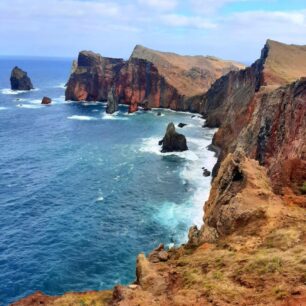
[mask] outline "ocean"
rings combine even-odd
[[[149,252],[161,243],[168,247],[186,242],[189,227],[194,224],[201,226],[203,216],[203,205],[209,194],[211,177],[203,177],[202,167],[212,170],[216,160],[214,153],[207,149],[215,130],[202,127],[204,122],[201,116],[165,110],[139,111],[129,116],[127,106],[120,106],[119,112],[107,116],[105,103],[88,102],[84,103],[66,102],[64,97],[65,83],[68,79],[71,67],[71,59],[0,57],[0,64],[0,305],[6,305],[39,290],[50,295],[58,295],[70,291],[79,291],[107,289],[117,284],[127,284],[135,279],[135,264],[137,253]],[[186,136],[190,151],[174,154],[161,154],[158,142],[163,136],[169,122],[188,124],[183,129],[176,129]],[[28,73],[36,89],[29,92],[11,92],[9,80],[11,69],[17,65]],[[53,99],[51,106],[43,106],[39,103],[44,95]]]

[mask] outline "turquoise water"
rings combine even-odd
[[[135,277],[135,261],[138,253],[150,251],[160,243],[170,246],[186,241],[188,228],[193,224],[202,224],[203,204],[209,192],[210,179],[202,176],[202,166],[212,170],[215,160],[213,153],[205,149],[211,141],[214,131],[202,128],[203,120],[198,117],[192,118],[190,114],[177,113],[164,110],[159,117],[156,110],[128,115],[126,107],[122,106],[116,115],[106,115],[104,103],[73,103],[64,101],[64,86],[69,74],[71,61],[63,59],[42,59],[0,58],[0,263],[0,305],[6,305],[38,290],[51,295],[61,294],[68,291],[79,291],[104,289],[133,281]],[[183,122],[189,125],[179,130],[186,135],[190,152],[162,155],[157,144],[163,136],[166,126],[172,120],[176,124]],[[17,64],[29,73],[36,91],[12,93],[9,89],[10,71]],[[53,99],[53,106],[41,106],[40,101],[45,94]]]

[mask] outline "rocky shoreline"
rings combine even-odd
[[[136,280],[134,284],[127,286],[116,286],[113,291],[78,293],[71,293],[58,297],[51,297],[37,293],[12,305],[76,305],[81,303],[88,305],[209,305],[306,305],[306,248],[306,219],[305,215],[306,197],[302,190],[306,180],[306,78],[306,47],[302,46],[287,45],[268,40],[259,59],[251,67],[237,71],[232,71],[217,80],[204,93],[195,95],[184,101],[186,108],[182,107],[180,97],[175,105],[167,105],[173,109],[198,110],[206,119],[206,126],[219,128],[214,136],[212,148],[218,152],[218,162],[213,172],[213,180],[209,200],[205,203],[204,225],[199,229],[193,226],[189,232],[189,240],[185,245],[165,251],[161,245],[147,257],[143,253],[137,257]],[[133,60],[125,69],[134,71],[130,65],[136,65]],[[85,93],[82,97],[86,96],[87,92],[84,88],[80,92]]]

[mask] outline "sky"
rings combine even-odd
[[[67,57],[75,58],[80,50],[91,50],[110,57],[128,58],[137,43],[157,50],[174,52],[189,55],[211,55],[226,59],[236,60],[248,64],[257,59],[264,44],[268,38],[286,43],[301,44],[306,45],[306,0],[133,0],[0,0],[0,55],[50,56]]]

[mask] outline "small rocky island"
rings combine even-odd
[[[43,97],[41,104],[46,105],[48,105],[52,103],[52,99],[48,97],[44,96],[46,97]]]
[[[10,79],[11,85],[11,89],[14,90],[30,90],[34,88],[32,84],[31,79],[28,77],[27,72],[24,71],[17,66],[12,70]]]
[[[186,138],[184,135],[177,133],[175,129],[175,126],[172,122],[168,124],[165,136],[164,137],[159,143],[159,145],[162,145],[162,153],[173,152],[180,152],[188,150]]]

